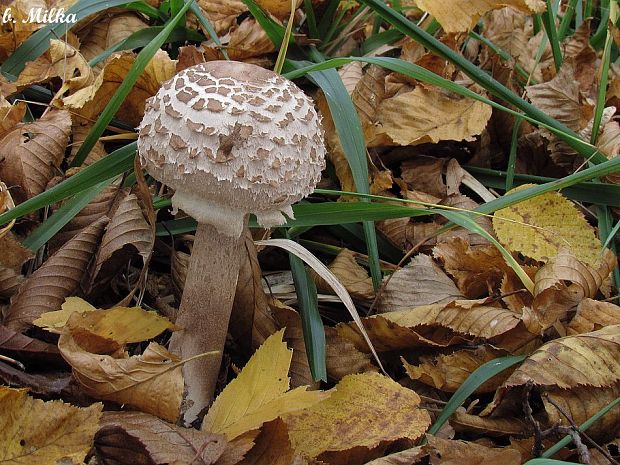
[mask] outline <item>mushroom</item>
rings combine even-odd
[[[309,97],[292,82],[273,72],[252,64],[228,61],[211,61],[185,69],[163,84],[156,95],[147,100],[144,118],[139,127],[138,149],[142,163],[151,176],[174,189],[172,205],[195,218],[198,224],[177,322],[184,330],[171,336],[170,350],[185,359],[210,351],[219,351],[219,355],[198,358],[184,364],[185,398],[182,413],[186,423],[193,422],[212,401],[219,372],[238,275],[244,249],[241,237],[250,213],[256,215],[259,225],[266,227],[282,225],[287,221],[283,215],[293,218],[291,205],[312,192],[325,166],[325,147],[319,118]]]

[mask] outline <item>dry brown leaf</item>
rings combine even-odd
[[[256,444],[238,465],[303,465],[307,463],[305,460],[298,456],[296,457],[291,447],[288,434],[288,429],[285,423],[281,419],[277,419],[263,425],[260,433],[256,439]]]
[[[88,264],[96,250],[104,228],[108,221],[107,217],[103,217],[83,230],[61,248],[51,257],[23,283],[18,292],[12,299],[11,304],[5,316],[4,324],[11,329],[18,331],[24,330],[37,318],[43,313],[60,309],[66,297],[70,296],[77,289]]]
[[[119,184],[115,183],[107,187],[90,202],[49,241],[48,245],[50,253],[53,253],[87,227],[103,216],[108,216],[111,208],[119,191]]]
[[[361,121],[364,132],[366,138],[368,138],[372,132],[371,126],[373,126],[377,120],[377,110],[385,95],[385,80],[387,73],[384,68],[375,65],[371,65],[356,84],[352,93],[351,97]],[[356,63],[360,62],[352,62],[351,64]]]
[[[237,17],[242,13],[247,11],[247,7],[241,0],[198,0],[197,3],[202,11],[209,20],[218,34],[219,35],[225,34],[236,22]]]
[[[0,409],[3,413],[0,417],[0,463],[15,465],[57,465],[62,459],[64,463],[82,463],[90,449],[101,416],[102,404],[97,403],[85,408],[78,408],[60,401],[45,402],[28,396],[25,390],[11,389],[0,385]]]
[[[144,265],[148,262],[154,241],[154,232],[144,215],[139,203],[138,198],[135,194],[129,194],[121,199],[111,219],[101,240],[101,244],[94,260],[89,282],[85,290],[88,295],[93,294],[105,289],[110,280],[132,259],[137,255],[141,255]]]
[[[433,465],[460,465],[464,464],[471,465],[521,465],[521,455],[517,450],[509,448],[498,448],[486,447],[482,445],[471,442],[442,439],[434,436],[428,436],[428,444],[425,448],[430,453],[430,463]]]
[[[95,436],[95,447],[103,465],[134,465],[140,463],[148,463],[154,465],[189,465],[193,464],[208,465],[217,464],[227,445],[226,439],[221,435],[204,432],[189,428],[183,428],[164,421],[154,416],[140,412],[105,412],[102,418],[100,427]]]
[[[275,51],[275,47],[262,27],[254,18],[245,18],[240,25],[231,32],[226,49],[231,59],[241,61],[267,54]]]
[[[379,370],[372,362],[371,356],[356,349],[352,343],[340,336],[335,328],[325,327],[326,343],[326,364],[328,377],[332,380],[339,381],[346,375],[370,372],[378,372]]]
[[[68,330],[60,336],[58,346],[63,357],[72,367],[74,377],[87,394],[97,399],[108,400],[131,406],[173,422],[177,421],[181,404],[184,385],[182,374],[182,364],[178,358],[156,343],[149,343],[143,354],[129,357],[123,353],[118,354],[121,358],[87,352],[78,345]],[[75,313],[67,322],[70,328],[73,320],[80,317]]]
[[[407,363],[402,357],[403,364],[409,377],[446,392],[455,392],[472,373],[483,364],[507,354],[488,345],[482,345],[475,349],[458,350],[448,355],[426,356],[421,356],[419,365],[417,366]],[[511,372],[505,371],[500,374],[484,382],[476,391],[480,393],[493,392],[506,380]]]
[[[256,3],[269,13],[277,18],[282,19],[287,19],[290,14],[291,8],[291,1],[287,0],[257,0]],[[299,8],[303,1],[304,0],[295,0],[295,9]]]
[[[550,81],[526,87],[527,94],[532,103],[543,111],[573,130],[577,131],[583,129],[591,117],[592,110],[586,102],[585,96],[580,92],[580,83],[575,79],[576,65],[572,58],[564,61],[559,73]]]
[[[0,298],[5,299],[10,299],[18,290],[21,285],[25,280],[24,276],[20,273],[15,272],[13,269],[4,267],[3,265],[0,265]]]
[[[404,310],[363,318],[362,320],[371,340],[377,351],[387,351],[422,346],[438,347],[450,345],[474,338],[494,339],[517,327],[520,322],[519,316],[508,310],[484,305],[477,301],[460,300],[447,304],[426,305]],[[367,352],[368,348],[354,324],[342,323],[337,326],[339,334],[354,344],[358,350]]]
[[[338,69],[338,73],[349,95],[352,96],[353,93],[357,85],[364,75],[363,70],[363,66],[361,62],[355,61],[346,64]]]
[[[605,249],[602,259],[597,268],[590,267],[577,259],[569,252],[565,248],[538,271],[534,280],[535,284],[533,308],[543,328],[547,328],[559,320],[564,319],[568,311],[572,309],[585,298],[594,298],[604,281],[616,265],[616,257],[609,249]]]
[[[289,412],[310,407],[329,395],[319,391],[308,391],[302,386],[289,391],[289,379],[287,375],[292,355],[282,340],[283,334],[282,329],[267,339],[251,358],[236,379],[229,383],[222,393],[214,401],[203,421],[202,430],[221,433],[231,440],[246,432],[258,428],[263,424]]]
[[[241,263],[229,326],[229,330],[235,341],[244,353],[251,354],[252,349],[258,347],[264,340],[260,335],[254,335],[254,321],[262,315],[269,313],[267,297],[263,289],[261,280],[262,276],[261,270],[258,260],[257,252],[251,233],[248,228],[245,232],[245,240],[244,244],[247,254]],[[269,335],[276,331],[275,325]]]
[[[401,177],[410,190],[420,191],[433,196],[438,200],[443,199],[447,194],[447,187],[443,178],[443,170],[446,160],[444,159],[425,156],[418,156],[412,159],[404,161],[401,166]]]
[[[29,260],[34,256],[31,250],[25,249],[11,232],[0,238],[0,251],[2,251],[2,255],[0,255],[0,265],[11,269],[17,273],[21,273],[22,268],[25,262]]]
[[[131,34],[148,26],[140,16],[132,12],[122,12],[122,13],[100,18],[92,23],[89,27],[82,30],[78,33],[81,41],[80,51],[87,60],[91,60],[113,46],[130,36]],[[94,67],[98,71],[104,66],[100,63]]]
[[[549,425],[557,425],[572,426],[565,416],[568,415],[572,420],[574,424],[581,425],[610,403],[620,396],[620,383],[617,382],[611,386],[603,388],[582,387],[567,389],[548,389],[542,394],[542,399],[547,416]],[[620,426],[620,406],[616,406],[608,412],[590,427],[587,431],[588,436],[599,443],[615,438]]]
[[[35,122],[19,124],[0,141],[0,177],[9,187],[13,187],[12,194],[16,203],[20,203],[44,191],[48,183],[58,172],[70,135],[71,121],[69,112],[61,110],[51,110]]]
[[[527,437],[533,435],[532,425],[527,422],[523,419],[512,417],[507,418],[495,417],[483,417],[466,413],[463,408],[459,408],[450,419],[450,423],[457,432],[466,434],[470,433],[483,436],[487,435],[492,436],[510,436],[514,438],[519,437]]]
[[[510,272],[504,259],[494,245],[471,246],[466,240],[456,237],[451,241],[438,244],[433,248],[433,256],[443,262],[445,270],[455,278],[458,287],[464,295],[470,298],[475,298],[488,295],[489,289],[495,289],[503,278],[504,274]]]
[[[104,68],[92,85],[78,91],[62,100],[65,107],[89,122],[96,120],[118,88],[135,60],[135,54],[131,52],[122,52],[112,56],[105,64]],[[116,114],[118,118],[134,126],[138,125],[144,113],[145,100],[155,94],[163,82],[171,78],[175,72],[175,66],[174,61],[170,59],[165,51],[159,49],[139,77],[131,91]]]
[[[56,346],[40,340],[31,338],[27,336],[0,325],[0,351],[4,354],[11,356],[17,357],[21,360],[27,359],[37,362],[52,361],[59,362],[59,353]]]
[[[465,32],[475,25],[479,18],[487,12],[494,9],[502,8],[509,6],[515,9],[528,14],[535,13],[543,13],[546,8],[544,0],[505,0],[501,1],[491,0],[474,0],[439,2],[435,2],[431,0],[416,0],[417,6],[436,18],[446,32]]]
[[[26,110],[26,103],[22,101],[16,101],[11,104],[6,100],[5,95],[0,92],[0,140],[9,132],[13,130],[22,120]]]
[[[536,386],[567,389],[583,386],[588,387],[608,387],[618,382],[620,378],[620,371],[618,367],[620,360],[620,325],[612,325],[593,332],[564,337],[546,343],[532,354],[521,364],[504,384],[503,389],[523,385],[531,381]]]
[[[602,302],[588,298],[584,298],[578,305],[575,315],[566,327],[567,335],[574,335],[598,330],[610,325],[620,325],[620,307],[609,302]]]
[[[417,465],[427,455],[422,446],[420,446],[387,455],[373,460],[367,463],[366,465]]]
[[[300,314],[292,308],[285,305],[277,299],[269,298],[269,308],[280,328],[285,330],[283,339],[293,351],[289,372],[291,379],[291,387],[308,386],[318,388],[319,383],[315,383],[312,377],[305,345]]]
[[[435,263],[429,255],[419,254],[403,268],[395,272],[389,279],[388,284],[384,287],[377,305],[377,312],[382,313],[402,310],[422,305],[439,304],[444,304],[464,297],[453,282]]]
[[[94,75],[91,68],[86,60],[77,49],[63,41],[55,39],[51,39],[49,48],[45,53],[35,60],[28,62],[16,81],[15,85],[22,89],[34,84],[46,83],[55,78],[60,78],[63,83],[62,90],[56,95],[60,95],[66,91],[74,91],[85,87],[91,84],[94,80]]]
[[[72,136],[71,153],[68,158],[68,162],[72,162],[75,156],[79,150],[83,142],[92,129],[93,123],[76,118],[72,127]],[[106,156],[107,153],[103,144],[100,140],[97,140],[94,146],[88,153],[81,166],[86,167]]]
[[[350,294],[352,298],[365,302],[370,302],[374,297],[374,290],[371,279],[366,271],[355,259],[355,255],[349,250],[344,248],[337,256],[328,267],[336,277],[340,281]],[[326,294],[334,294],[333,290],[316,272],[311,273],[319,291]]]
[[[7,21],[0,30],[0,61],[4,62],[14,51],[14,50],[34,32],[44,26],[44,23],[28,20],[31,9],[41,8],[44,12],[48,10],[48,4],[43,0],[22,0],[16,1],[10,3],[11,9],[10,11],[13,21]]]
[[[374,147],[380,145],[417,145],[430,142],[437,142],[445,140],[473,140],[473,136],[480,134],[485,127],[491,115],[491,108],[485,104],[474,100],[446,95],[442,91],[428,90],[422,87],[416,87],[413,91],[401,94],[384,100],[380,103],[377,114],[377,122],[369,138],[369,146]]]
[[[420,398],[415,392],[403,387],[385,376],[373,373],[346,376],[340,381],[331,397],[311,407],[288,414],[283,418],[289,428],[289,437],[295,452],[309,457],[318,459],[334,465],[344,463],[353,465],[362,462],[350,460],[350,452],[367,460],[382,454],[388,444],[401,439],[415,440],[422,436],[430,424],[430,417],[426,411],[419,408]]]

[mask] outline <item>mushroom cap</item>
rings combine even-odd
[[[156,95],[147,100],[144,117],[139,127],[138,148],[142,163],[154,178],[174,188],[173,207],[182,209],[198,221],[214,225],[223,234],[240,235],[244,218],[248,213],[254,213],[262,226],[274,226],[284,224],[283,212],[292,217],[291,205],[312,192],[325,166],[325,149],[322,129],[311,99],[292,82],[271,71],[252,64],[228,61],[211,61],[185,69],[163,84]]]

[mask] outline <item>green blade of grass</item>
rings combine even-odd
[[[51,40],[63,35],[66,29],[70,29],[73,24],[61,23],[50,23],[45,26],[34,33],[15,50],[4,62],[0,67],[0,71],[9,79],[14,80],[21,72],[24,68],[26,63],[34,60],[47,51]],[[125,4],[127,0],[80,0],[66,10],[66,15],[75,14],[78,21],[98,12]]]
[[[110,185],[114,178],[111,178],[82,191],[71,199],[66,201],[58,210],[45,221],[38,226],[36,230],[25,239],[22,243],[23,246],[35,252],[46,243],[72,219],[92,200],[109,185]]]
[[[545,12],[541,14],[542,23],[544,27],[548,39],[551,46],[556,72],[559,72],[562,64],[562,55],[558,38],[557,30],[555,24],[555,15],[551,0],[546,0],[546,5],[547,7]]]
[[[488,74],[438,40],[411,21],[389,7],[380,0],[360,0],[360,2],[368,6],[396,28],[434,53],[456,65],[475,82],[497,97],[513,105],[528,116],[549,126],[564,134],[563,140],[574,149],[578,151],[581,155],[595,163],[601,163],[607,159],[593,147],[586,151],[581,144],[575,142],[580,140],[574,132],[533,105],[523,99],[497,81]]]
[[[450,417],[479,386],[499,373],[525,360],[526,356],[521,355],[519,356],[508,356],[495,359],[482,365],[473,372],[454,393],[437,418],[426,434],[435,435]]]
[[[72,195],[77,194],[101,182],[115,177],[132,168],[136,151],[137,142],[132,142],[92,164],[73,176],[40,194],[22,203],[0,215],[0,225],[7,223],[12,220],[64,199]]]
[[[200,7],[195,3],[191,3],[190,9],[197,18],[199,22],[203,27],[206,31],[210,38],[216,45],[220,50],[226,60],[229,60],[229,57],[218,36],[210,21],[206,17],[203,13]]]
[[[585,182],[575,184],[562,190],[563,195],[571,199],[578,201],[596,204],[600,204],[603,198],[608,206],[620,207],[620,185]],[[500,171],[466,165],[462,167],[475,176],[477,180],[487,187],[502,189],[505,187],[507,174],[505,171]],[[531,175],[514,174],[514,186],[530,183],[541,184],[555,181],[555,178],[551,178]]]
[[[147,65],[155,54],[160,48],[189,8],[194,0],[188,0],[183,7],[170,21],[154,39],[138,54],[129,70],[113,96],[108,103],[84,140],[77,152],[70,166],[80,166],[86,158],[105,129],[132,89],[135,83]]]
[[[318,301],[317,290],[313,280],[306,269],[302,260],[293,254],[289,254],[289,260],[293,279],[297,295],[306,352],[312,376],[314,381],[322,380],[327,382],[326,355],[326,344],[324,327],[318,309]]]

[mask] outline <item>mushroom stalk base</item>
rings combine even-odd
[[[213,400],[225,343],[231,311],[234,299],[242,254],[245,249],[242,245],[243,237],[233,237],[221,234],[211,225],[199,223],[197,229],[180,307],[176,322],[184,330],[173,333],[170,344],[170,351],[185,359],[210,351],[220,351],[217,355],[205,356],[184,364],[183,369],[185,384],[184,404],[181,412],[185,423],[192,423]]]

